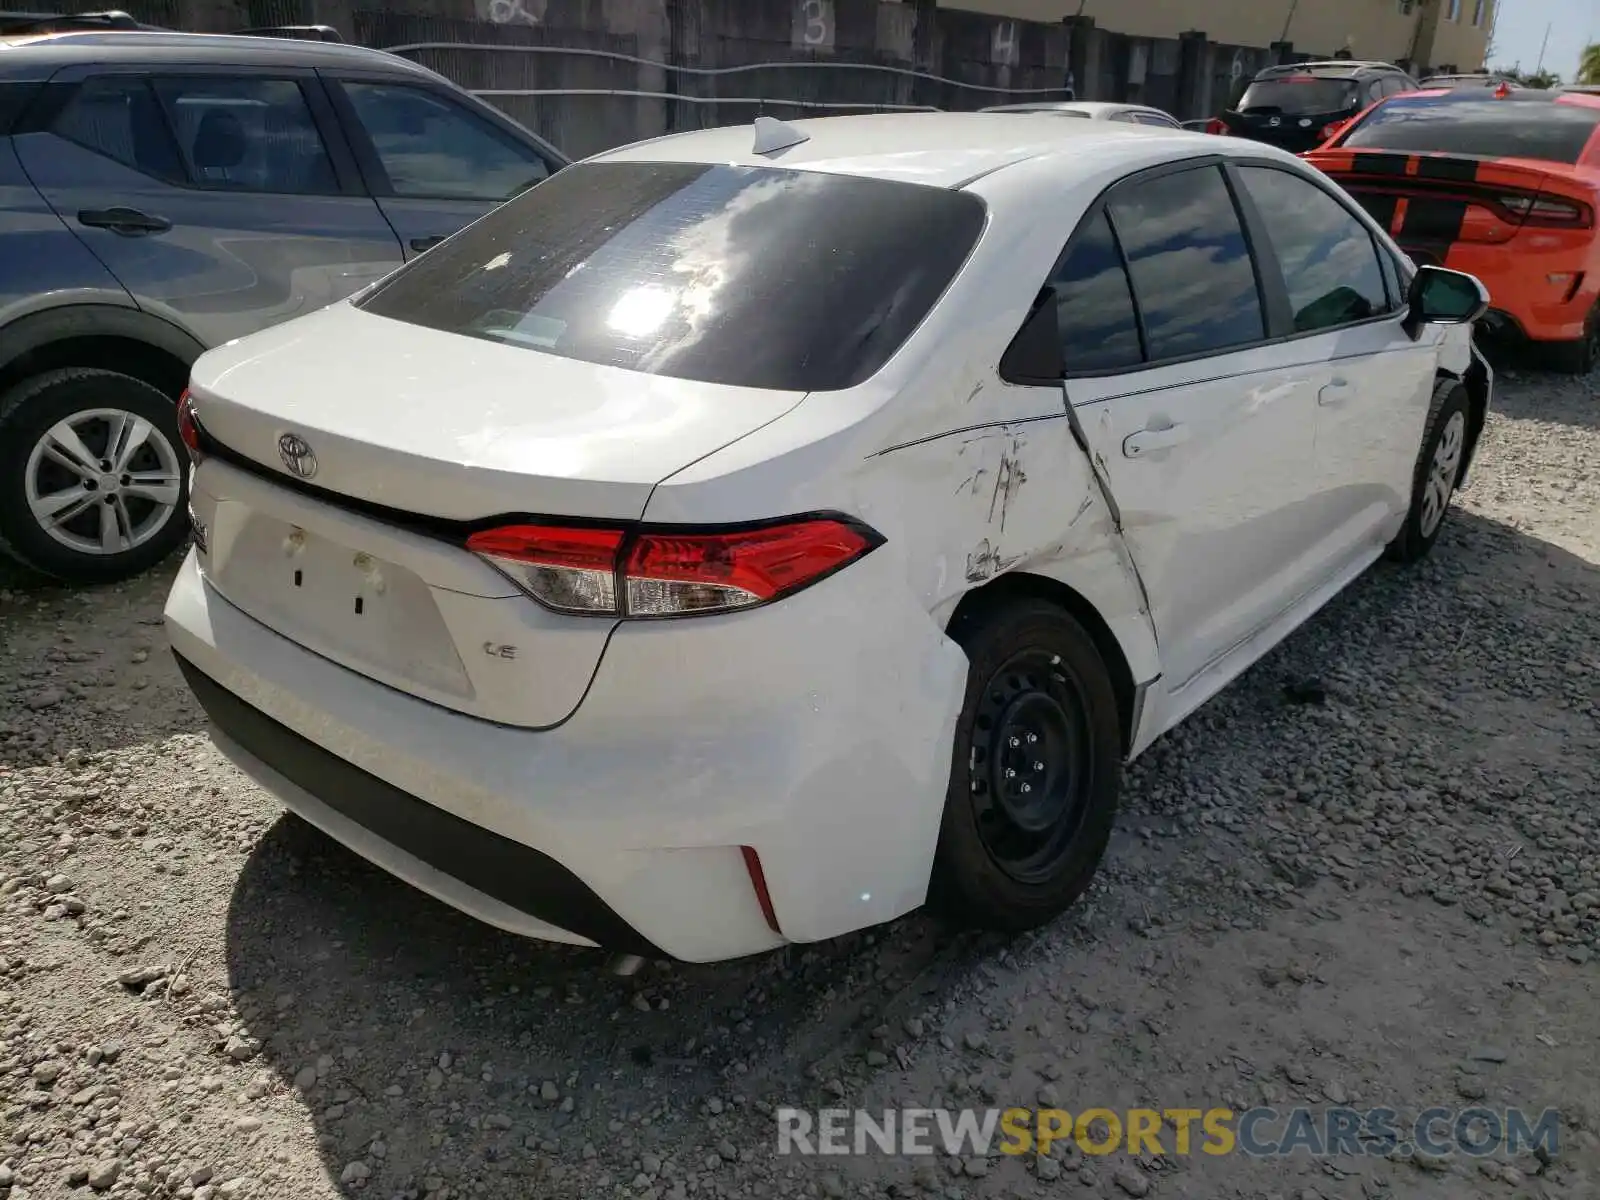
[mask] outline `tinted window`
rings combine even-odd
[[[144,80],[127,76],[90,79],[83,84],[53,122],[52,131],[61,137],[154,178],[176,183],[187,182],[187,175],[156,96]]]
[[[1469,91],[1437,96],[1424,95],[1393,100],[1368,115],[1340,145],[1345,148],[1372,148],[1402,151],[1435,152],[1484,158],[1521,158],[1576,164],[1600,122],[1600,107],[1547,101],[1485,98]]]
[[[348,82],[342,84],[367,132],[396,196],[503,201],[550,175],[548,164],[530,147],[519,142],[461,106],[425,89],[400,85]]]
[[[1243,167],[1239,171],[1248,192],[1264,220],[1280,262],[1297,333],[1325,329],[1376,316],[1389,310],[1387,293],[1374,242],[1368,229],[1323,189],[1283,171],[1265,168]]]
[[[1062,341],[1063,361],[1068,373],[1133,367],[1142,360],[1138,329],[1127,277],[1108,221],[1103,211],[1088,221],[1074,237],[1068,253],[1052,280],[1056,295],[1058,327]]]
[[[1259,340],[1264,336],[1262,313],[1251,260],[1230,193],[1218,168],[1207,168],[1171,174],[1119,187],[1110,205],[1113,224],[1129,262],[1134,291],[1143,317],[1150,359],[1169,358],[1220,350]]]
[[[295,81],[254,78],[175,77],[153,81],[173,131],[190,181],[199,187],[290,194],[327,194],[339,191],[333,168],[300,86]]]
[[[1138,114],[1137,119],[1140,123],[1165,128],[1175,128],[1180,127],[1177,121],[1154,113]]]
[[[400,270],[360,305],[379,316],[570,358],[685,379],[784,390],[826,390],[853,386],[876,371],[924,318],[965,260],[985,223],[983,203],[968,193],[885,180],[771,168],[677,163],[600,162],[566,168]]]
[[[1343,112],[1357,106],[1360,90],[1354,80],[1294,76],[1250,83],[1237,107],[1237,111],[1270,114],[1300,115]]]

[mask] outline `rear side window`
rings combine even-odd
[[[1391,308],[1375,244],[1370,231],[1335,199],[1316,185],[1280,169],[1240,166],[1239,175],[1266,224],[1281,267],[1292,310],[1295,333],[1328,329],[1382,315]]]
[[[187,76],[149,80],[132,76],[108,76],[87,80],[53,122],[52,132],[141,173],[167,182],[211,189],[288,194],[330,194],[339,191],[333,168],[299,83],[291,80]]]
[[[404,322],[574,359],[690,380],[780,390],[832,390],[855,386],[879,369],[925,317],[967,258],[985,223],[985,206],[969,193],[885,180],[772,168],[664,162],[598,162],[566,168],[402,269],[359,304],[365,311]]]
[[[1373,111],[1339,144],[1345,148],[1366,148],[1410,152],[1432,152],[1482,158],[1519,158],[1573,164],[1578,162],[1600,123],[1600,107],[1559,102],[1482,98],[1473,93],[1447,95],[1398,98]]]
[[[346,81],[343,86],[397,197],[503,201],[550,175],[549,165],[534,151],[461,106],[426,89],[400,85]]]
[[[186,76],[154,80],[154,87],[169,120],[191,181],[198,186],[225,190],[294,194],[330,194],[339,191],[331,161],[299,84],[291,80]]]
[[[1293,116],[1343,112],[1359,106],[1360,86],[1351,79],[1334,79],[1309,76],[1290,76],[1251,83],[1237,105],[1237,111],[1248,113],[1277,114]]]
[[[151,177],[173,183],[187,183],[187,177],[177,147],[154,92],[141,77],[119,76],[86,80],[54,120],[52,133]]]
[[[1263,314],[1252,261],[1232,197],[1218,167],[1204,167],[1131,182],[1116,189],[1109,205],[1112,222],[1128,262],[1135,296],[1143,320],[1150,360],[1217,352],[1263,339]]]
[[[0,83],[0,138],[9,135],[16,119],[37,94],[42,85],[35,83]]]
[[[1062,359],[1068,374],[1136,367],[1142,360],[1138,324],[1127,277],[1108,219],[1103,210],[1088,220],[1074,237],[1067,254],[1051,281],[1056,297],[1058,329],[1062,340]]]

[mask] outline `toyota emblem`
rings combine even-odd
[[[318,468],[317,460],[310,444],[297,434],[291,432],[281,435],[278,441],[278,449],[282,460],[289,472],[302,479],[309,479],[315,476]]]

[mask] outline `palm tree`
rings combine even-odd
[[[1591,43],[1585,47],[1581,57],[1577,77],[1577,81],[1584,84],[1600,84],[1600,43]]]

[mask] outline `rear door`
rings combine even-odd
[[[313,71],[230,69],[226,72],[176,69],[155,76],[100,68],[69,68],[52,79],[50,107],[30,113],[30,129],[13,138],[19,159],[40,193],[144,308],[182,326],[210,347],[338,301],[387,273],[401,262],[399,243],[373,199],[365,194],[348,151],[338,140],[325,95]]]
[[[566,164],[562,156],[498,115],[468,104],[449,88],[382,77],[341,76],[329,79],[334,99],[367,182],[409,258],[423,252]]]
[[[1391,253],[1335,193],[1299,172],[1266,163],[1240,163],[1236,176],[1261,218],[1271,256],[1262,255],[1264,269],[1275,269],[1286,293],[1292,325],[1288,334],[1302,359],[1326,363],[1318,375],[1312,524],[1327,539],[1319,556],[1334,569],[1378,549],[1396,517],[1409,506],[1412,475],[1431,398],[1437,361],[1437,331],[1414,341],[1401,326],[1405,310]]]
[[[1149,597],[1168,686],[1177,693],[1291,604],[1316,570],[1307,550],[1323,541],[1305,502],[1311,496],[1316,399],[1322,365],[1270,341],[1266,310],[1238,212],[1221,168],[1210,164],[1136,176],[1118,185],[1076,231],[1055,276],[1067,374],[1066,393],[1120,513],[1121,526]]]

